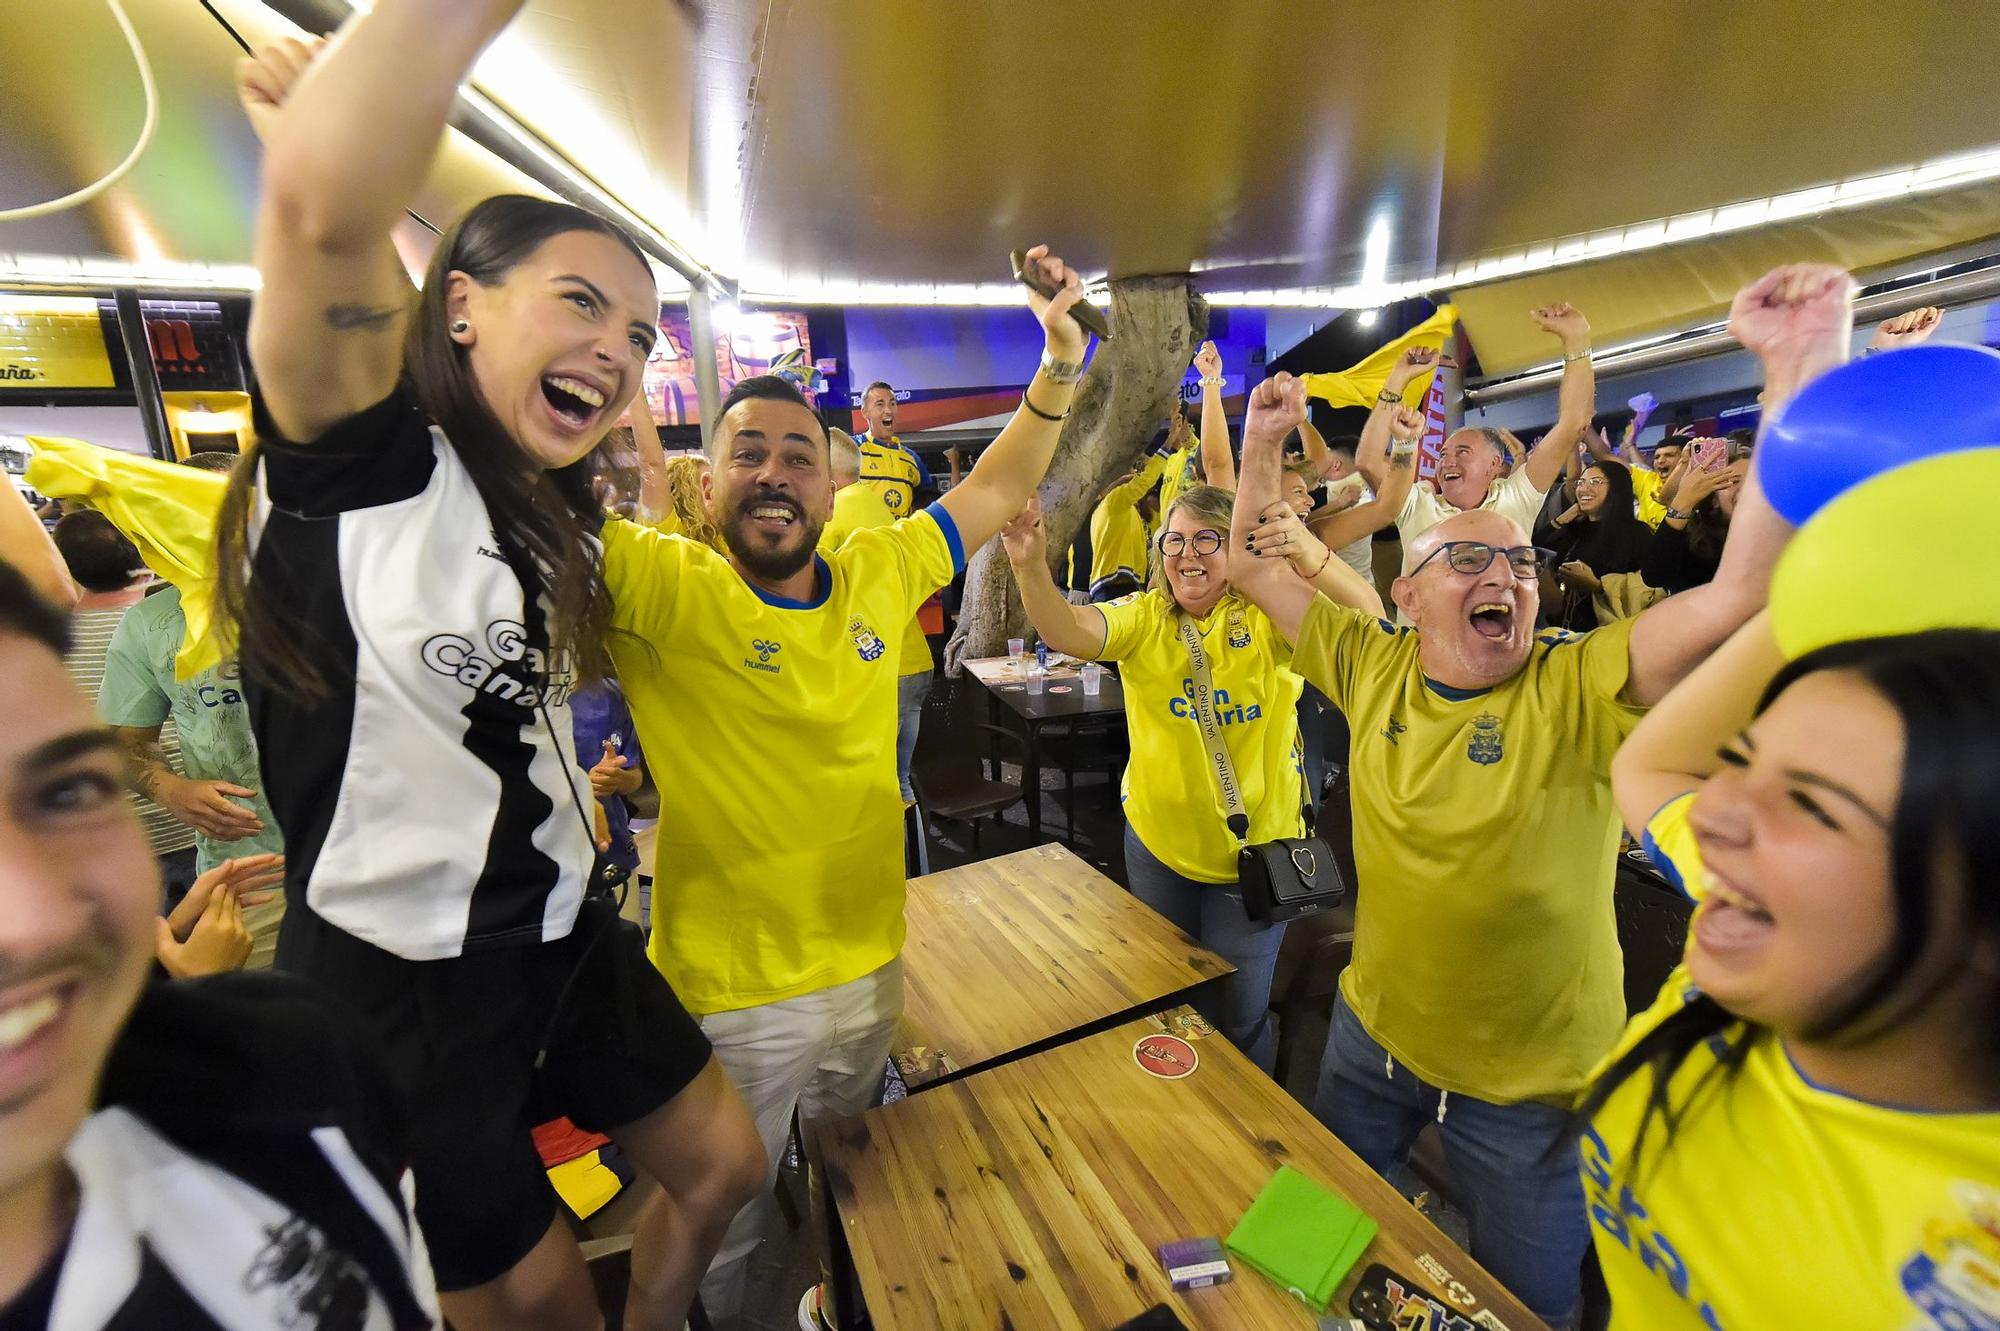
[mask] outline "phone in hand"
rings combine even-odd
[[[1719,438],[1708,438],[1697,441],[1693,453],[1693,467],[1700,470],[1713,471],[1721,469],[1727,463],[1727,440]]]
[[[1112,335],[1108,321],[1104,313],[1086,300],[1080,300],[1068,311],[1079,325],[1102,341],[1110,340]],[[1026,263],[1025,252],[1016,250],[1010,256],[1017,280],[1048,300],[1056,296],[1056,288]]]

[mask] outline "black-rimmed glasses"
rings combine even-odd
[[[1223,534],[1212,529],[1202,529],[1189,537],[1180,532],[1166,531],[1158,537],[1158,547],[1163,556],[1178,557],[1191,546],[1193,555],[1202,556],[1212,554],[1221,549],[1225,539]]]
[[[1529,545],[1510,547],[1497,547],[1485,542],[1467,541],[1452,541],[1441,545],[1409,572],[1413,577],[1426,565],[1442,554],[1454,572],[1470,575],[1482,574],[1497,556],[1505,556],[1516,575],[1525,578],[1533,577],[1554,559],[1555,551]]]

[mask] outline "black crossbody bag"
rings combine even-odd
[[[1337,906],[1343,901],[1347,890],[1334,856],[1324,842],[1317,837],[1314,804],[1301,777],[1303,837],[1280,839],[1254,844],[1248,842],[1249,818],[1214,708],[1212,680],[1199,632],[1192,618],[1182,611],[1177,617],[1180,633],[1188,653],[1194,690],[1193,707],[1209,758],[1209,767],[1221,789],[1228,828],[1238,842],[1239,887],[1248,918],[1260,922],[1281,922]]]

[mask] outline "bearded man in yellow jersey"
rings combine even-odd
[[[1044,357],[1018,411],[963,482],[921,514],[851,534],[831,555],[816,551],[835,504],[827,432],[807,401],[785,381],[767,375],[739,382],[725,400],[713,435],[707,497],[728,553],[624,521],[606,524],[604,574],[614,602],[611,655],[647,751],[679,758],[662,789],[650,955],[702,1028],[751,1110],[774,1173],[795,1110],[805,1118],[860,1111],[875,1097],[904,996],[899,956],[904,939],[904,832],[895,763],[900,655],[891,645],[922,603],[1029,500],[1046,471],[1084,366],[1086,335],[1068,312],[1082,291],[1076,273],[1038,246],[1027,257],[1058,290],[1053,299],[1027,294],[1045,334]],[[761,1228],[755,1206],[736,1218],[703,1285],[703,1303],[718,1321],[741,1306],[744,1264]]]
[[[1715,581],[1594,633],[1536,632],[1538,554],[1517,522],[1491,510],[1457,513],[1418,536],[1392,595],[1414,627],[1402,629],[1314,596],[1248,549],[1262,514],[1278,499],[1278,443],[1303,415],[1303,388],[1284,375],[1257,387],[1245,426],[1244,474],[1233,521],[1231,581],[1294,643],[1292,666],[1349,718],[1358,923],[1314,1108],[1378,1172],[1396,1171],[1425,1122],[1439,1122],[1452,1175],[1467,1204],[1472,1254],[1553,1327],[1574,1318],[1588,1225],[1573,1157],[1563,1149],[1569,1104],[1618,1035],[1625,1015],[1611,892],[1620,832],[1608,776],[1613,753],[1644,711],[1761,608],[1772,564],[1790,532],[1748,482]],[[1845,354],[1852,285],[1836,268],[1781,269],[1739,294],[1732,328],[1765,362],[1768,403],[1783,403],[1804,380]]]
[[[821,554],[833,554],[855,531],[888,526],[898,520],[883,501],[879,488],[859,484],[861,461],[857,443],[842,430],[828,430],[835,495],[832,514],[817,543]],[[909,771],[921,723],[924,702],[930,693],[935,662],[919,616],[912,616],[899,638],[897,769],[902,797],[906,805],[915,801]]]
[[[931,473],[917,454],[902,443],[894,431],[897,409],[895,390],[886,382],[876,381],[864,392],[862,410],[869,427],[857,440],[860,451],[860,481],[876,491],[891,513],[898,518],[914,513],[916,492],[933,484]]]

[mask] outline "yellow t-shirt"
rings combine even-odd
[[[1197,461],[1201,452],[1199,436],[1195,436],[1193,442],[1184,452],[1170,455],[1169,463],[1161,481],[1160,514],[1163,523],[1174,502],[1184,491],[1202,483],[1197,474]]]
[[[1643,466],[1632,466],[1630,470],[1638,516],[1651,527],[1657,527],[1665,517],[1666,507],[1659,499],[1664,480],[1657,471]]]
[[[931,480],[928,471],[910,450],[902,445],[899,438],[893,437],[886,443],[876,441],[869,435],[857,437],[861,458],[860,482],[877,491],[890,512],[899,519],[913,513],[916,491]]]
[[[1636,1178],[1630,1160],[1653,1075],[1641,1069],[1614,1093],[1583,1136],[1581,1164],[1596,1246],[1613,1304],[1613,1331],[1759,1331],[1773,1327],[1905,1331],[2000,1327],[2000,1113],[1923,1112],[1877,1105],[1814,1085],[1796,1069],[1779,1039],[1765,1031],[1754,1038],[1739,1070],[1723,1075],[1711,1043],[1698,1043],[1672,1075],[1668,1089],[1680,1118],[1669,1145],[1658,1114],[1649,1125]],[[1663,808],[1648,827],[1647,849],[1670,876],[1697,889],[1702,875],[1684,796]],[[1618,1044],[1620,1053],[1684,1006],[1694,993],[1683,967],[1670,976],[1654,1006],[1634,1019]]]
[[[1156,588],[1099,606],[1106,622],[1106,642],[1099,659],[1119,662],[1132,755],[1125,772],[1123,796],[1127,821],[1146,848],[1176,873],[1204,882],[1236,883],[1238,844],[1226,826],[1223,801],[1192,704],[1189,660],[1169,596]],[[1292,651],[1262,611],[1230,592],[1198,623],[1214,688],[1217,715],[1250,819],[1249,841],[1301,836],[1304,787],[1296,706],[1303,682],[1290,668]]]
[[[880,634],[908,621],[922,602],[964,565],[956,525],[935,505],[913,520],[854,533],[832,556],[818,556],[817,601],[794,602],[759,594],[712,548],[623,521],[605,525],[604,572],[614,603],[611,655],[661,790],[651,956],[690,1011],[699,1014],[738,1009],[818,991],[870,973],[897,956],[904,938],[903,828],[895,759],[897,658]]]
[[[891,525],[898,519],[883,503],[880,488],[851,482],[836,493],[832,514],[821,535],[818,548],[822,555],[832,555],[854,531]],[[898,652],[899,675],[932,674],[934,662],[929,644],[918,617],[913,616],[905,626]]]
[[[1123,572],[1142,583],[1147,575],[1150,535],[1147,523],[1138,511],[1138,503],[1157,482],[1168,467],[1168,455],[1156,453],[1150,456],[1132,478],[1108,491],[1090,517],[1091,563],[1090,589],[1094,592]]]
[[[1630,619],[1580,636],[1553,629],[1540,634],[1521,673],[1493,689],[1464,692],[1428,681],[1419,662],[1419,634],[1317,598],[1307,612],[1292,666],[1349,718],[1357,915],[1353,963],[1342,975],[1342,994],[1371,1036],[1432,1086],[1500,1103],[1570,1097],[1614,1041],[1623,1022],[1622,969],[1611,896],[1620,829],[1607,778],[1612,755],[1643,711],[1620,700],[1628,675]]]

